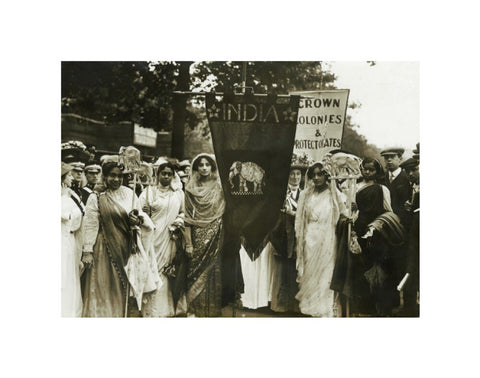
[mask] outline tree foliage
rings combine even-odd
[[[62,62],[62,113],[76,113],[83,116],[111,123],[122,121],[130,121],[155,130],[173,130],[173,91],[178,89],[180,62]],[[246,86],[251,87],[256,94],[274,93],[285,94],[295,91],[334,89],[336,77],[322,62],[316,61],[294,62],[251,61],[246,64]],[[190,90],[226,92],[242,86],[243,61],[203,61],[190,65]],[[187,155],[192,155],[196,153],[197,148],[209,148],[211,144],[208,126],[201,97],[190,97],[187,103],[185,122],[185,135]],[[348,116],[344,133],[343,148],[359,156],[378,156],[379,150],[357,132],[358,126],[352,124]],[[199,138],[204,139],[198,143],[193,142]],[[352,108],[360,104],[350,104]]]

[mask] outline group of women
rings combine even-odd
[[[103,183],[89,196],[85,207],[69,187],[71,183],[71,166],[62,162],[62,316],[105,317],[139,316],[148,317],[192,316],[203,317],[221,317],[222,303],[221,257],[224,234],[223,220],[225,202],[214,156],[209,154],[200,154],[192,162],[190,177],[183,188],[176,166],[167,160],[160,162],[157,168],[155,185],[147,186],[138,197],[129,187],[123,185],[124,167],[117,162],[105,162],[102,167]],[[346,302],[351,306],[352,312],[387,315],[395,303],[393,283],[396,279],[390,252],[396,218],[392,216],[388,189],[376,181],[382,176],[382,167],[375,159],[365,159],[362,165],[363,181],[356,195],[355,215],[353,219],[341,190],[329,177],[329,173],[322,163],[311,164],[306,173],[305,186],[300,194],[294,222],[294,258],[298,290],[293,290],[298,311],[305,315],[325,317],[343,316]],[[356,236],[361,253],[355,255],[347,250],[341,260],[341,222],[353,225],[352,235]],[[79,283],[82,274],[84,285]],[[383,227],[387,223],[392,227]]]

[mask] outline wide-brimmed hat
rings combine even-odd
[[[290,168],[290,170],[298,169],[302,171],[303,172],[305,172],[308,168],[314,161],[305,154],[300,156],[295,153],[293,153]]]

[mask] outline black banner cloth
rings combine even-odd
[[[235,95],[218,97],[210,93],[206,98],[207,115],[220,176],[226,201],[225,225],[227,235],[239,242],[232,245],[243,245],[252,260],[256,258],[264,246],[264,240],[277,221],[281,209],[285,199],[296,129],[299,100],[299,96],[280,98],[273,96]]]

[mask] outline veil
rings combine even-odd
[[[185,222],[195,226],[204,227],[212,222],[222,216],[225,210],[225,202],[220,179],[218,173],[218,168],[210,174],[207,180],[201,180],[201,176],[198,171],[193,169],[199,159],[206,157],[212,160],[216,166],[216,161],[213,154],[202,153],[193,158],[192,165],[191,176],[185,187]]]

